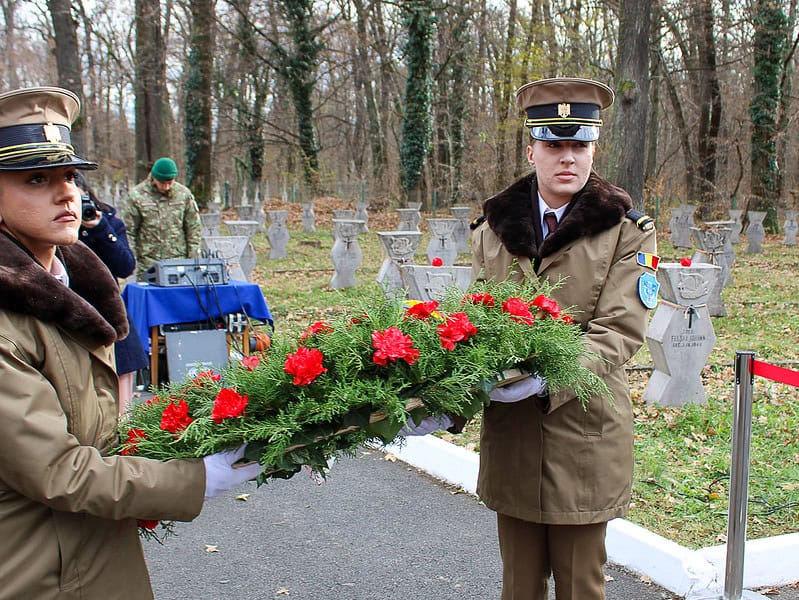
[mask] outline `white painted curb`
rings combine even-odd
[[[610,561],[650,578],[653,582],[689,600],[717,599],[722,597],[725,572],[726,545],[690,550],[624,519],[615,519],[609,523],[607,538],[608,557]],[[401,460],[446,482],[460,487],[469,493],[476,494],[479,454],[430,435],[406,438],[403,443],[389,445],[384,449]],[[744,569],[744,588],[786,585],[799,579],[799,533],[747,541]],[[748,591],[746,598],[767,598]]]

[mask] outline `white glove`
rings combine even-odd
[[[546,393],[546,380],[538,376],[530,376],[523,379],[505,386],[499,387],[495,387],[489,391],[488,396],[493,402],[508,403],[512,403],[520,401],[535,395],[542,395]]]
[[[423,419],[419,425],[415,424],[412,417],[408,418],[404,427],[397,434],[404,437],[411,436],[422,436],[440,430],[445,430],[451,427],[454,423],[448,415],[441,415],[436,417],[430,416]]]
[[[262,470],[262,466],[256,462],[234,467],[233,464],[244,457],[246,443],[237,449],[209,455],[203,458],[206,474],[205,497],[212,497],[239,485],[258,476]]]

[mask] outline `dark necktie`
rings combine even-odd
[[[546,237],[554,233],[557,228],[558,224],[557,216],[554,212],[550,211],[546,211],[543,216],[544,222],[546,223],[548,230]]]

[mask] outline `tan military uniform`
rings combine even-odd
[[[195,256],[200,246],[202,227],[197,204],[191,191],[185,186],[175,182],[168,194],[161,194],[149,177],[134,188],[129,195],[123,215],[130,244],[136,255],[138,273],[143,272],[159,260]]]

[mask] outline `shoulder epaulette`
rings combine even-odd
[[[470,230],[474,230],[478,227],[485,221],[486,217],[485,215],[480,215],[480,216],[474,219],[470,224]]]
[[[639,229],[643,231],[649,231],[654,229],[655,224],[654,219],[642,212],[631,208],[626,214],[626,217],[635,222]]]

